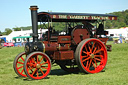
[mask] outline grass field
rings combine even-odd
[[[80,73],[70,74],[60,69],[61,68],[57,65],[54,65],[53,64],[52,69],[50,76],[49,74],[47,79],[37,80],[30,80],[26,78],[21,78],[17,76],[13,69],[13,61],[16,55],[24,50],[24,48],[20,47],[16,47],[4,48],[0,49],[0,85],[128,85],[128,44],[112,44],[112,52],[108,52],[108,61],[107,63],[105,72],[101,72],[96,74],[86,74],[79,72]]]

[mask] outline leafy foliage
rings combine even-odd
[[[32,29],[32,26],[29,26],[25,27],[19,27],[23,30],[28,30]]]
[[[21,31],[21,28],[17,27],[13,28],[14,31]]]
[[[5,32],[2,33],[3,35],[7,35],[11,33],[13,31],[9,28],[7,28],[6,27]]]
[[[116,21],[106,21],[106,29],[117,28],[123,27],[127,27],[128,25],[128,10],[124,10],[126,11],[114,12],[109,14],[117,15],[118,16]]]

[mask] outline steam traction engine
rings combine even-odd
[[[108,39],[107,37],[102,37],[102,35],[106,35],[108,32],[104,30],[104,25],[103,25],[105,20],[115,20],[118,18],[117,17],[113,15],[103,14],[97,14],[77,13],[65,13],[45,12],[41,12],[37,13],[37,6],[31,6],[30,9],[31,10],[32,26],[33,33],[31,35],[33,38],[33,42],[27,42],[25,46],[25,52],[23,52],[17,55],[14,61],[13,66],[15,71],[17,75],[24,77],[28,77],[32,79],[41,79],[45,78],[49,74],[51,70],[51,66],[52,62],[56,63],[64,70],[68,72],[78,72],[79,70],[86,73],[96,73],[100,72],[105,68],[107,61],[107,49],[108,51],[112,50],[110,45],[106,45],[106,43]],[[65,23],[65,32],[61,33],[57,32],[54,28],[53,23],[59,22],[64,23]],[[41,42],[38,38],[38,22],[43,23],[39,26],[43,26],[40,28],[46,28],[49,30],[44,34],[43,35],[43,39]],[[97,26],[94,29],[94,26],[90,24],[93,23]]]

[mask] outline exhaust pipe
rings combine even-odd
[[[37,18],[38,20],[37,16],[37,12],[38,8],[37,6],[30,6],[31,13],[32,25],[32,29],[33,33],[31,35],[33,38],[33,42],[27,42],[25,45],[25,52],[27,55],[35,51],[38,51],[43,52],[44,48],[42,43],[38,41],[38,23]]]
[[[38,27],[37,14],[38,7],[36,6],[30,6],[31,13],[32,27],[32,32],[34,32],[30,35],[33,37],[33,42],[37,42],[38,40]]]

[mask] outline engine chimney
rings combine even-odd
[[[38,40],[38,27],[37,14],[38,7],[36,6],[30,6],[31,14],[32,25],[32,29],[33,33],[31,35],[33,38],[33,42],[37,42]]]

